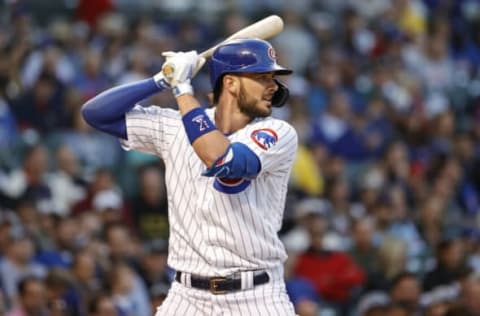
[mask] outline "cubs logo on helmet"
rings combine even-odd
[[[276,61],[277,58],[276,53],[273,47],[270,47],[268,50],[268,54],[270,58],[274,61]]]
[[[253,131],[251,135],[251,139],[261,148],[265,150],[267,150],[270,148],[274,145],[275,145],[278,140],[278,136],[274,130],[267,128],[263,128],[265,129],[260,129]]]

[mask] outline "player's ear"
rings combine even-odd
[[[223,77],[223,85],[226,90],[235,95],[237,95],[239,91],[240,86],[240,82],[238,77],[231,75],[228,74]]]

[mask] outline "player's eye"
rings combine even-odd
[[[270,73],[266,73],[264,74],[259,74],[258,78],[256,79],[263,81],[268,82],[272,80],[273,80],[274,76],[274,74]]]
[[[274,78],[275,74],[273,73],[252,73],[250,74],[244,74],[244,76],[248,77],[254,80],[263,84],[268,84],[272,82]]]

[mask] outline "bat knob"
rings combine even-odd
[[[174,71],[174,66],[172,65],[165,65],[162,70],[162,72],[165,78],[167,78],[169,80],[173,79]]]

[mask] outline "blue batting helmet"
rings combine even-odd
[[[287,75],[292,73],[292,70],[283,67],[277,64],[275,50],[269,42],[259,39],[238,39],[229,41],[221,45],[215,49],[209,62],[210,76],[211,85],[215,89],[219,79],[225,74],[230,73],[261,73],[274,72],[279,75]],[[277,81],[280,91],[277,95],[278,102],[271,102],[275,106],[282,106],[288,97],[288,90],[284,85]]]

